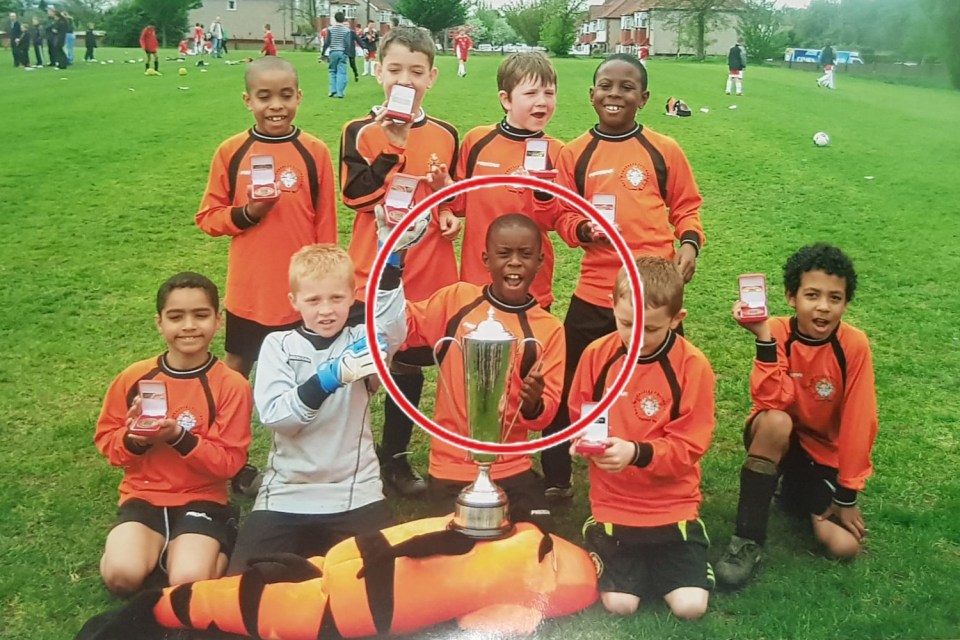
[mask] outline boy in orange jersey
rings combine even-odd
[[[229,138],[220,145],[213,158],[207,188],[195,218],[199,227],[210,236],[231,236],[226,289],[226,364],[246,376],[250,373],[265,336],[273,331],[293,329],[299,322],[299,316],[287,301],[287,267],[290,257],[302,246],[318,243],[337,243],[335,186],[332,163],[328,148],[322,141],[295,127],[293,123],[301,98],[297,74],[293,66],[282,58],[268,57],[251,62],[246,71],[244,103],[255,119],[255,127]],[[250,195],[252,156],[273,156],[277,188],[275,197],[254,200]]]
[[[709,540],[699,515],[701,474],[699,461],[710,445],[715,426],[714,399],[715,376],[705,355],[675,331],[687,313],[683,308],[683,278],[673,264],[664,258],[647,256],[636,259],[644,291],[644,334],[639,358],[625,390],[608,411],[609,435],[603,453],[585,454],[589,462],[591,515],[584,527],[585,543],[599,569],[599,588],[604,606],[610,612],[626,616],[636,611],[643,597],[663,598],[678,619],[695,619],[705,614],[714,579],[707,557]],[[623,366],[635,314],[625,269],[617,276],[613,296],[616,331],[591,343],[578,363],[569,398],[571,417],[574,421],[585,413],[584,402],[598,403]]]
[[[375,204],[382,203],[394,175],[402,173],[423,177],[413,197],[416,202],[451,181],[447,167],[456,167],[459,135],[453,125],[426,115],[420,105],[439,73],[434,64],[435,45],[428,32],[414,27],[398,27],[391,30],[381,41],[376,77],[388,97],[396,84],[415,89],[411,122],[401,123],[387,117],[386,102],[363,117],[346,123],[341,140],[341,197],[345,205],[356,211],[349,249],[356,270],[357,296],[362,300],[378,244],[373,212]],[[439,207],[422,242],[407,253],[404,277],[408,301],[423,300],[442,287],[457,281],[457,265],[452,241],[458,234],[461,222],[447,207]],[[412,496],[422,494],[427,485],[411,468],[406,457],[413,424],[388,396],[385,407],[384,442],[380,451],[384,480],[403,495]],[[401,354],[392,363],[398,384],[412,404],[418,404],[423,386],[423,374],[414,365],[425,366],[433,363],[428,354]]]
[[[634,256],[651,255],[673,260],[687,283],[693,277],[698,253],[705,240],[698,210],[702,202],[690,165],[676,141],[636,122],[636,115],[649,98],[646,69],[635,56],[616,53],[600,63],[595,72],[589,96],[600,121],[593,128],[565,146],[559,157],[557,182],[591,201],[598,193],[616,197],[616,224]],[[567,342],[567,386],[572,378],[576,358],[592,341],[616,329],[608,288],[622,266],[618,254],[595,224],[560,203],[561,214],[553,225],[563,240],[584,247],[579,279],[564,322]],[[573,494],[571,483],[571,463],[567,447],[563,445],[542,452],[542,462],[550,498],[569,499]],[[561,406],[556,419],[545,433],[553,433],[571,424],[565,406]]]
[[[477,127],[466,134],[460,149],[456,174],[461,179],[485,175],[526,174],[524,167],[528,140],[543,140],[547,146],[546,169],[554,169],[562,145],[560,141],[544,134],[544,129],[554,114],[556,103],[556,72],[548,58],[540,53],[516,53],[507,57],[500,65],[497,76],[500,103],[506,115],[499,123]],[[461,254],[461,280],[482,285],[490,282],[490,274],[483,261],[487,228],[496,217],[512,211],[524,211],[533,216],[532,190],[509,187],[478,189],[458,197],[455,208],[463,210],[466,225]],[[552,226],[541,224],[544,263],[531,287],[531,292],[545,309],[553,303],[552,285],[554,257],[553,247],[546,234]]]
[[[841,320],[856,290],[857,276],[852,262],[840,249],[823,243],[804,247],[790,257],[784,267],[784,283],[788,304],[795,309],[795,315],[750,323],[739,320],[740,302],[733,307],[734,318],[756,337],[756,357],[750,379],[753,410],[745,425],[744,441],[748,454],[742,469],[735,535],[717,566],[717,576],[723,585],[736,588],[747,584],[760,560],[765,541],[770,502],[782,475],[780,501],[790,510],[811,520],[814,534],[833,557],[852,558],[858,553],[866,530],[856,499],[872,472],[871,452],[879,424],[871,352],[866,334]]]
[[[541,234],[537,225],[525,215],[513,213],[502,216],[489,225],[486,238],[487,248],[483,257],[493,281],[485,286],[461,282],[441,289],[424,301],[408,304],[408,334],[405,346],[432,349],[441,338],[449,336],[460,340],[493,311],[494,318],[519,340],[535,338],[541,346],[529,342],[522,345],[508,381],[501,415],[508,442],[526,441],[530,431],[540,431],[552,420],[560,400],[564,367],[564,337],[561,323],[541,307],[528,291],[542,263]],[[549,530],[552,524],[541,477],[533,471],[530,455],[502,455],[491,469],[492,478],[507,492],[514,519],[536,522]],[[434,437],[431,441],[429,498],[439,513],[450,513],[459,491],[475,479],[477,468],[465,451]],[[442,428],[467,437],[463,360],[458,350],[445,348],[438,353],[441,360],[434,419]]]
[[[137,591],[159,563],[172,585],[221,577],[235,539],[238,514],[228,503],[227,482],[243,465],[251,438],[250,425],[252,395],[248,381],[209,353],[209,345],[220,325],[219,298],[216,286],[202,275],[186,272],[175,275],[162,284],[158,292],[156,323],[169,348],[164,354],[130,365],[114,380],[106,394],[94,437],[96,446],[112,465],[124,468],[117,521],[108,535],[99,570],[109,591],[123,595]],[[162,381],[166,387],[168,411],[155,434],[130,431],[140,414],[139,381]]]

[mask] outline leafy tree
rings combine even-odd
[[[395,12],[407,18],[417,25],[430,31],[436,39],[441,39],[442,33],[452,27],[464,24],[466,20],[466,5],[464,0],[399,0],[394,8]]]
[[[539,44],[541,29],[546,18],[546,9],[544,4],[533,2],[520,2],[507,8],[505,12],[506,21],[527,46],[535,46]]]
[[[543,4],[547,16],[540,33],[540,43],[556,56],[568,56],[570,49],[576,41],[577,29],[583,10],[584,4],[583,0],[548,0]]]
[[[780,57],[786,45],[786,37],[781,28],[782,13],[775,5],[775,0],[747,0],[745,10],[742,14],[738,33],[744,40],[748,53],[752,59],[759,61]]]
[[[687,14],[683,16],[676,16],[672,18],[683,23],[685,28],[677,31],[682,38],[685,34],[689,34],[697,59],[704,59],[706,55],[706,48],[712,42],[707,37],[710,32],[726,25],[727,20],[724,14],[734,5],[730,0],[664,0],[658,5],[673,10],[674,14]]]
[[[166,47],[169,39],[178,42],[188,27],[188,11],[202,6],[202,0],[135,0],[141,9],[148,22],[155,26],[161,46]]]
[[[137,47],[140,33],[147,22],[147,18],[138,4],[132,0],[128,0],[108,9],[105,13],[102,25],[106,32],[105,39],[105,44],[118,47]]]
[[[960,90],[960,39],[958,35],[960,31],[960,4],[953,0],[932,0],[932,4],[937,16],[943,44],[943,56],[953,87]]]

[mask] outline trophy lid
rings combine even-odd
[[[487,318],[474,327],[470,333],[464,336],[465,339],[494,342],[515,340],[515,336],[505,329],[503,324],[494,318],[494,310],[491,306],[488,311]]]

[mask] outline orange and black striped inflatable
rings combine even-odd
[[[418,520],[340,542],[325,556],[307,560],[292,556],[278,556],[256,564],[242,575],[166,588],[162,593],[142,594],[122,611],[92,619],[77,636],[78,640],[110,640],[133,637],[149,639],[148,626],[218,631],[271,640],[314,640],[325,637],[350,638],[407,633],[455,619],[461,628],[495,633],[531,634],[544,619],[576,613],[597,600],[595,565],[584,550],[561,538],[545,534],[530,523],[519,523],[509,537],[491,541],[473,540],[447,528],[449,517]]]

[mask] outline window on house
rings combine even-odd
[[[621,16],[621,22],[620,26],[621,30],[632,29],[633,27],[633,20],[632,16]]]
[[[345,16],[347,20],[356,18],[357,7],[354,5],[349,5],[345,7]]]
[[[648,24],[649,18],[649,14],[645,12],[639,12],[634,14],[633,18],[634,28],[646,28]]]
[[[227,10],[230,11],[236,11],[237,9],[237,0],[227,0]]]

